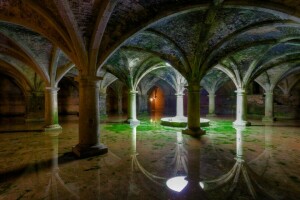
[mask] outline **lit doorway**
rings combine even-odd
[[[159,121],[162,116],[164,111],[165,101],[163,90],[160,87],[154,86],[150,91],[148,94],[149,94],[149,102],[148,107],[150,111],[151,117],[151,121],[157,122],[158,121]]]

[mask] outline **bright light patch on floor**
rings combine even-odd
[[[170,179],[166,182],[168,188],[177,192],[181,192],[186,186],[188,183],[185,179],[186,176],[177,176],[179,177],[175,177]]]
[[[202,189],[204,189],[204,184],[205,183],[201,182],[199,184]]]

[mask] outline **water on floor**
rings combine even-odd
[[[78,124],[76,119],[61,121],[62,131],[44,133],[37,130],[41,124],[23,124],[1,127],[0,140],[0,199],[102,199],[106,200],[115,199],[141,200],[166,199],[300,199],[300,128],[291,123],[281,122],[276,122],[274,126],[265,126],[258,122],[252,122],[253,126],[242,129],[232,127],[232,119],[211,119],[211,126],[206,128],[206,135],[198,139],[181,134],[181,128],[162,127],[157,121],[147,117],[142,117],[140,125],[134,126],[118,123],[107,123],[101,124],[101,143],[108,145],[109,151],[107,155],[78,159],[71,153],[71,148],[78,143]]]

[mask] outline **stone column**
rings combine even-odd
[[[200,87],[199,83],[189,83],[188,87],[188,116],[187,129],[183,130],[182,131],[183,134],[187,134],[193,136],[193,137],[197,137],[201,135],[205,134],[205,130],[204,132],[200,127]]]
[[[274,111],[273,107],[274,109],[273,102],[273,92],[271,91],[267,91],[265,94],[265,115],[263,119],[261,120],[264,122],[273,122],[274,120],[274,114],[273,109]]]
[[[106,90],[100,90],[99,102],[100,110],[100,118],[106,118],[107,116],[106,103],[106,99],[107,95]]]
[[[40,91],[28,91],[26,95],[26,112],[25,121],[28,122],[38,122],[46,120],[44,118],[45,114],[44,113],[45,105],[45,101],[44,92]]]
[[[133,90],[129,91],[128,106],[128,119],[127,121],[131,124],[139,124],[139,120],[137,120],[136,113],[136,94],[139,92],[135,91],[131,91]]]
[[[244,89],[240,88],[239,87],[236,91],[237,95],[236,114],[236,121],[232,123],[236,126],[246,126],[251,125],[250,122],[247,122],[247,104],[246,91]]]
[[[122,96],[123,98],[122,93],[118,93],[117,96],[118,94],[118,113],[119,115],[123,114],[122,107]]]
[[[215,95],[216,97],[215,93],[209,93],[208,98],[209,96],[209,111],[207,115],[208,117],[212,117],[216,116],[215,111]]]
[[[99,78],[95,77],[80,77],[79,82],[79,143],[72,149],[75,154],[79,157],[87,157],[91,156],[104,154],[108,152],[107,146],[100,144],[100,134],[99,101]]]
[[[61,129],[61,127],[58,123],[58,106],[57,93],[59,89],[60,88],[52,87],[46,87],[45,90],[45,125],[44,130],[47,131]]]
[[[177,93],[175,94],[176,96],[176,117],[179,118],[183,118],[184,116],[184,110],[183,103],[184,105],[183,98],[183,93]]]

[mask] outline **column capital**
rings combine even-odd
[[[273,91],[267,91],[263,94],[268,95],[273,95]]]
[[[128,92],[131,94],[137,94],[138,92],[139,91],[131,90]]]
[[[60,88],[56,87],[45,87],[45,91],[50,92],[56,92],[60,90]]]
[[[107,93],[105,92],[101,92],[100,90],[99,95],[102,97],[106,97],[107,95]]]
[[[100,88],[99,91],[99,93],[101,96],[106,95],[107,95],[107,94],[106,90]]]
[[[184,94],[182,93],[175,93],[176,96],[184,96]]]
[[[81,87],[90,88],[96,88],[98,91],[100,87],[100,80],[103,80],[99,77],[93,76],[79,76],[81,77],[77,77],[77,81],[79,82],[79,86]]]
[[[238,94],[245,94],[246,92],[247,91],[243,88],[237,88],[237,90],[235,92]]]
[[[184,87],[188,89],[188,92],[199,92],[201,88],[200,83],[196,83],[192,82],[193,83],[189,83],[187,84],[189,85]]]

